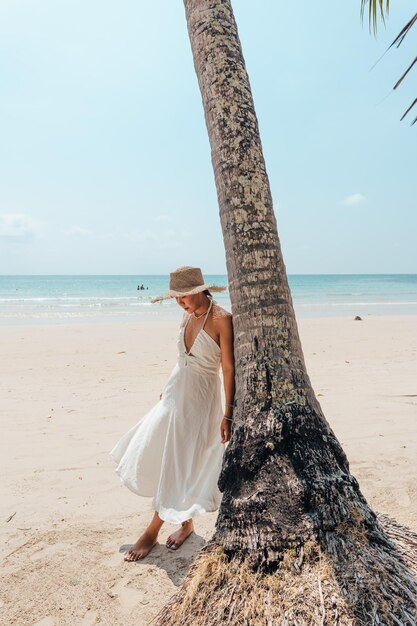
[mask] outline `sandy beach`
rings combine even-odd
[[[176,359],[177,322],[152,322],[112,324],[0,326],[2,353],[0,368],[1,404],[1,505],[2,553],[0,612],[0,624],[22,626],[148,625],[179,583],[202,545],[212,535],[216,512],[195,518],[196,533],[175,553],[165,548],[165,539],[174,527],[165,523],[158,544],[146,559],[137,563],[124,563],[122,551],[132,544],[151,517],[150,499],[140,498],[121,486],[108,453],[120,436],[156,402]],[[347,317],[303,319],[298,323],[310,378],[326,416],[347,453],[352,469],[372,507],[417,530],[417,483],[416,478],[417,426],[417,318],[413,316],[389,317],[368,316],[359,322]]]

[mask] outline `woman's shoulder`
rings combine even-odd
[[[232,324],[232,314],[228,311],[216,303],[213,303],[213,321],[220,326],[228,326]]]
[[[232,314],[221,306],[217,302],[213,301],[213,315],[215,314],[219,316],[220,317],[232,317]]]

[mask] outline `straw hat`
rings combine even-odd
[[[151,299],[152,303],[165,299],[176,297],[196,294],[205,290],[210,290],[216,292],[224,291],[227,287],[223,286],[215,285],[205,283],[200,267],[182,266],[170,274],[169,291],[161,296],[157,296]]]

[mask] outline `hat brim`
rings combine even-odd
[[[203,284],[185,292],[171,290],[164,294],[151,299],[151,303],[155,303],[162,300],[171,298],[184,296],[197,294],[205,290],[209,290],[215,292],[219,292],[224,291],[228,288],[224,286]]]

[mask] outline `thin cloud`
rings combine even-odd
[[[184,229],[177,231],[173,229],[164,229],[156,231],[146,228],[141,231],[134,231],[124,234],[125,237],[130,240],[145,245],[149,245],[153,248],[163,249],[178,248],[182,247],[184,244],[184,239],[188,239],[193,236],[193,233]]]
[[[173,229],[169,229],[161,232],[156,246],[160,249],[172,249],[181,248],[183,245],[183,238],[189,236],[186,231],[183,230],[179,232]]]
[[[28,215],[21,213],[5,213],[0,215],[0,238],[10,241],[21,242],[33,239],[40,234],[40,225]]]
[[[84,236],[90,234],[91,232],[90,230],[83,228],[77,225],[73,225],[72,227],[65,231],[65,233],[69,236]]]
[[[157,233],[152,232],[149,228],[147,228],[141,231],[134,231],[127,233],[124,236],[128,239],[140,243],[150,243],[154,244],[158,241]]]
[[[341,205],[344,206],[357,206],[362,205],[366,203],[366,198],[363,194],[359,193],[355,193],[353,194],[348,196],[341,201]]]
[[[171,216],[170,216],[166,214],[160,214],[155,217],[155,220],[159,222],[171,222],[172,220]]]

